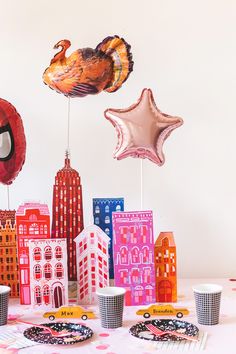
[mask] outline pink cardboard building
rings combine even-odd
[[[152,211],[140,211],[136,212],[115,212],[112,214],[113,220],[113,241],[115,285],[126,288],[126,292],[125,299],[126,305],[137,305],[155,303],[156,301],[155,282],[154,259],[153,216],[152,215]]]
[[[57,308],[68,303],[68,287],[67,264],[67,239],[49,239],[43,240],[37,239],[35,240],[30,240],[29,243],[30,269],[30,279],[31,301],[31,305],[35,305],[43,307]]]
[[[17,231],[18,251],[19,272],[20,288],[20,304],[30,304],[30,280],[29,257],[29,249],[28,244],[30,239],[46,239],[50,238],[50,217],[48,207],[46,204],[42,204],[37,202],[28,202],[19,206],[19,207],[16,213],[16,223]]]
[[[109,238],[105,232],[96,225],[91,225],[83,230],[74,241],[76,242],[77,270],[78,283],[77,288],[78,304],[91,304],[96,302],[96,288],[109,286],[109,255],[108,250],[109,242]]]

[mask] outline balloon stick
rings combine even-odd
[[[140,207],[142,211],[143,208],[143,160],[141,157],[140,162]]]

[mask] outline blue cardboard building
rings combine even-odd
[[[113,255],[113,237],[112,216],[112,212],[119,211],[124,211],[124,198],[93,198],[93,208],[94,224],[98,226],[108,235],[110,239],[109,248],[109,275],[110,279],[114,279]]]

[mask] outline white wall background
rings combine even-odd
[[[161,231],[174,231],[177,245],[178,257],[178,271],[180,277],[211,277],[236,276],[236,263],[235,258],[236,236],[235,216],[236,212],[236,142],[235,138],[236,122],[235,94],[236,90],[236,51],[235,47],[236,25],[235,19],[236,5],[235,0],[149,0],[145,1],[129,0],[102,0],[98,1],[66,0],[43,0],[39,1],[23,0],[0,0],[0,32],[1,48],[0,65],[1,69],[0,96],[14,104],[23,119],[27,141],[27,158],[22,171],[10,188],[11,208],[16,208],[25,200],[40,200],[48,203],[51,209],[52,188],[56,171],[63,166],[66,143],[67,115],[67,99],[44,85],[41,77],[54,54],[53,45],[61,39],[70,39],[72,44],[71,51],[85,47],[95,47],[105,36],[117,34],[125,38],[131,45],[135,64],[133,73],[121,89],[113,94],[105,93],[80,99],[71,99],[71,155],[72,166],[79,171],[82,178],[85,224],[90,223],[92,212],[92,197],[102,197],[125,196],[126,211],[140,209],[140,160],[130,158],[120,161],[113,160],[112,156],[117,140],[115,130],[102,114],[107,107],[120,108],[128,107],[138,99],[144,87],[152,88],[157,105],[164,112],[182,117],[186,124],[173,132],[164,145],[166,164],[161,168],[147,160],[144,161],[144,208],[154,210],[155,236]],[[0,185],[0,208],[7,208],[7,187]]]

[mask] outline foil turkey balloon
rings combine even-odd
[[[0,182],[7,185],[11,184],[21,170],[25,160],[26,147],[26,143],[23,124],[21,118],[19,114],[16,110],[14,106],[7,101],[0,98]]]
[[[152,92],[150,89],[144,89],[138,102],[126,109],[107,109],[104,114],[116,129],[118,137],[118,143],[113,157],[119,160],[128,157],[146,158],[160,166],[164,164],[165,160],[164,154],[162,150],[164,141],[165,141],[172,131],[183,124],[183,120],[179,117],[171,116],[160,111],[157,107],[154,100]]]
[[[52,58],[50,65],[45,71],[43,75],[43,82],[52,89],[69,97],[83,97],[87,95],[97,94],[102,91],[113,92],[119,89],[128,77],[133,68],[132,54],[130,52],[130,46],[124,39],[117,36],[112,36],[104,39],[95,49],[89,48],[78,49],[68,57],[64,56],[71,44],[69,40],[61,40],[53,47],[62,49]]]

